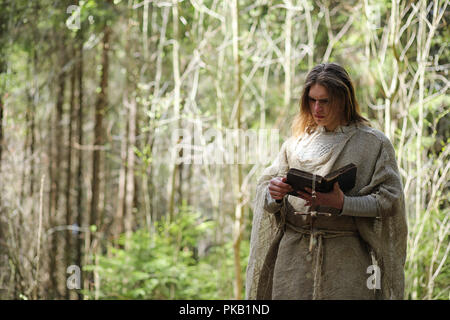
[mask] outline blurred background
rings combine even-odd
[[[276,157],[277,149],[265,155],[266,162],[194,163],[185,152],[219,152],[215,143],[230,130],[245,132],[267,130],[281,143],[290,135],[290,125],[298,109],[305,75],[316,63],[335,62],[347,69],[354,81],[361,110],[374,127],[384,132],[394,145],[406,196],[409,232],[405,295],[407,299],[450,299],[449,234],[449,170],[450,102],[448,73],[450,66],[448,1],[208,0],[154,0],[104,1],[0,0],[0,299],[243,299],[256,182],[262,171]],[[181,141],[192,148],[180,148]],[[242,140],[231,146],[242,147]]]

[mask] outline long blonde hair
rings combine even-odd
[[[311,133],[317,126],[310,111],[309,102],[309,90],[313,85],[318,84],[326,88],[329,94],[329,101],[333,110],[337,110],[343,107],[345,121],[349,123],[362,123],[369,124],[369,121],[361,115],[359,105],[357,101],[353,84],[349,75],[344,68],[335,63],[318,64],[308,73],[303,90],[302,96],[300,100],[300,110],[294,119],[291,127],[292,135],[297,137],[306,132]]]

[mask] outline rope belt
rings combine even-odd
[[[286,226],[292,230],[301,234],[310,236],[309,252],[311,252],[315,249],[317,244],[317,250],[314,255],[314,259],[313,263],[314,267],[314,275],[313,296],[313,300],[316,300],[320,298],[319,295],[321,283],[321,276],[323,257],[323,239],[351,236],[357,236],[359,232],[355,231],[351,231],[329,230],[319,229],[315,228],[307,229],[293,225],[286,220]]]

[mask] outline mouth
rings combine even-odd
[[[325,116],[315,115],[314,116],[315,118],[319,120],[322,120],[324,117]]]

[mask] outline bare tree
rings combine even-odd
[[[234,295],[237,300],[242,299],[242,281],[240,255],[240,248],[244,216],[242,188],[242,168],[239,162],[236,166],[235,187],[234,189],[237,193],[235,212],[235,218],[233,232],[234,266],[235,264],[235,278]],[[236,96],[235,106],[237,109],[235,124],[235,128],[240,132],[241,126],[241,62],[239,54],[239,5],[237,0],[233,0],[231,7],[233,38],[233,57],[235,70],[234,75],[235,96]],[[240,138],[238,135],[238,140],[240,143]],[[238,152],[235,153],[237,156]]]

